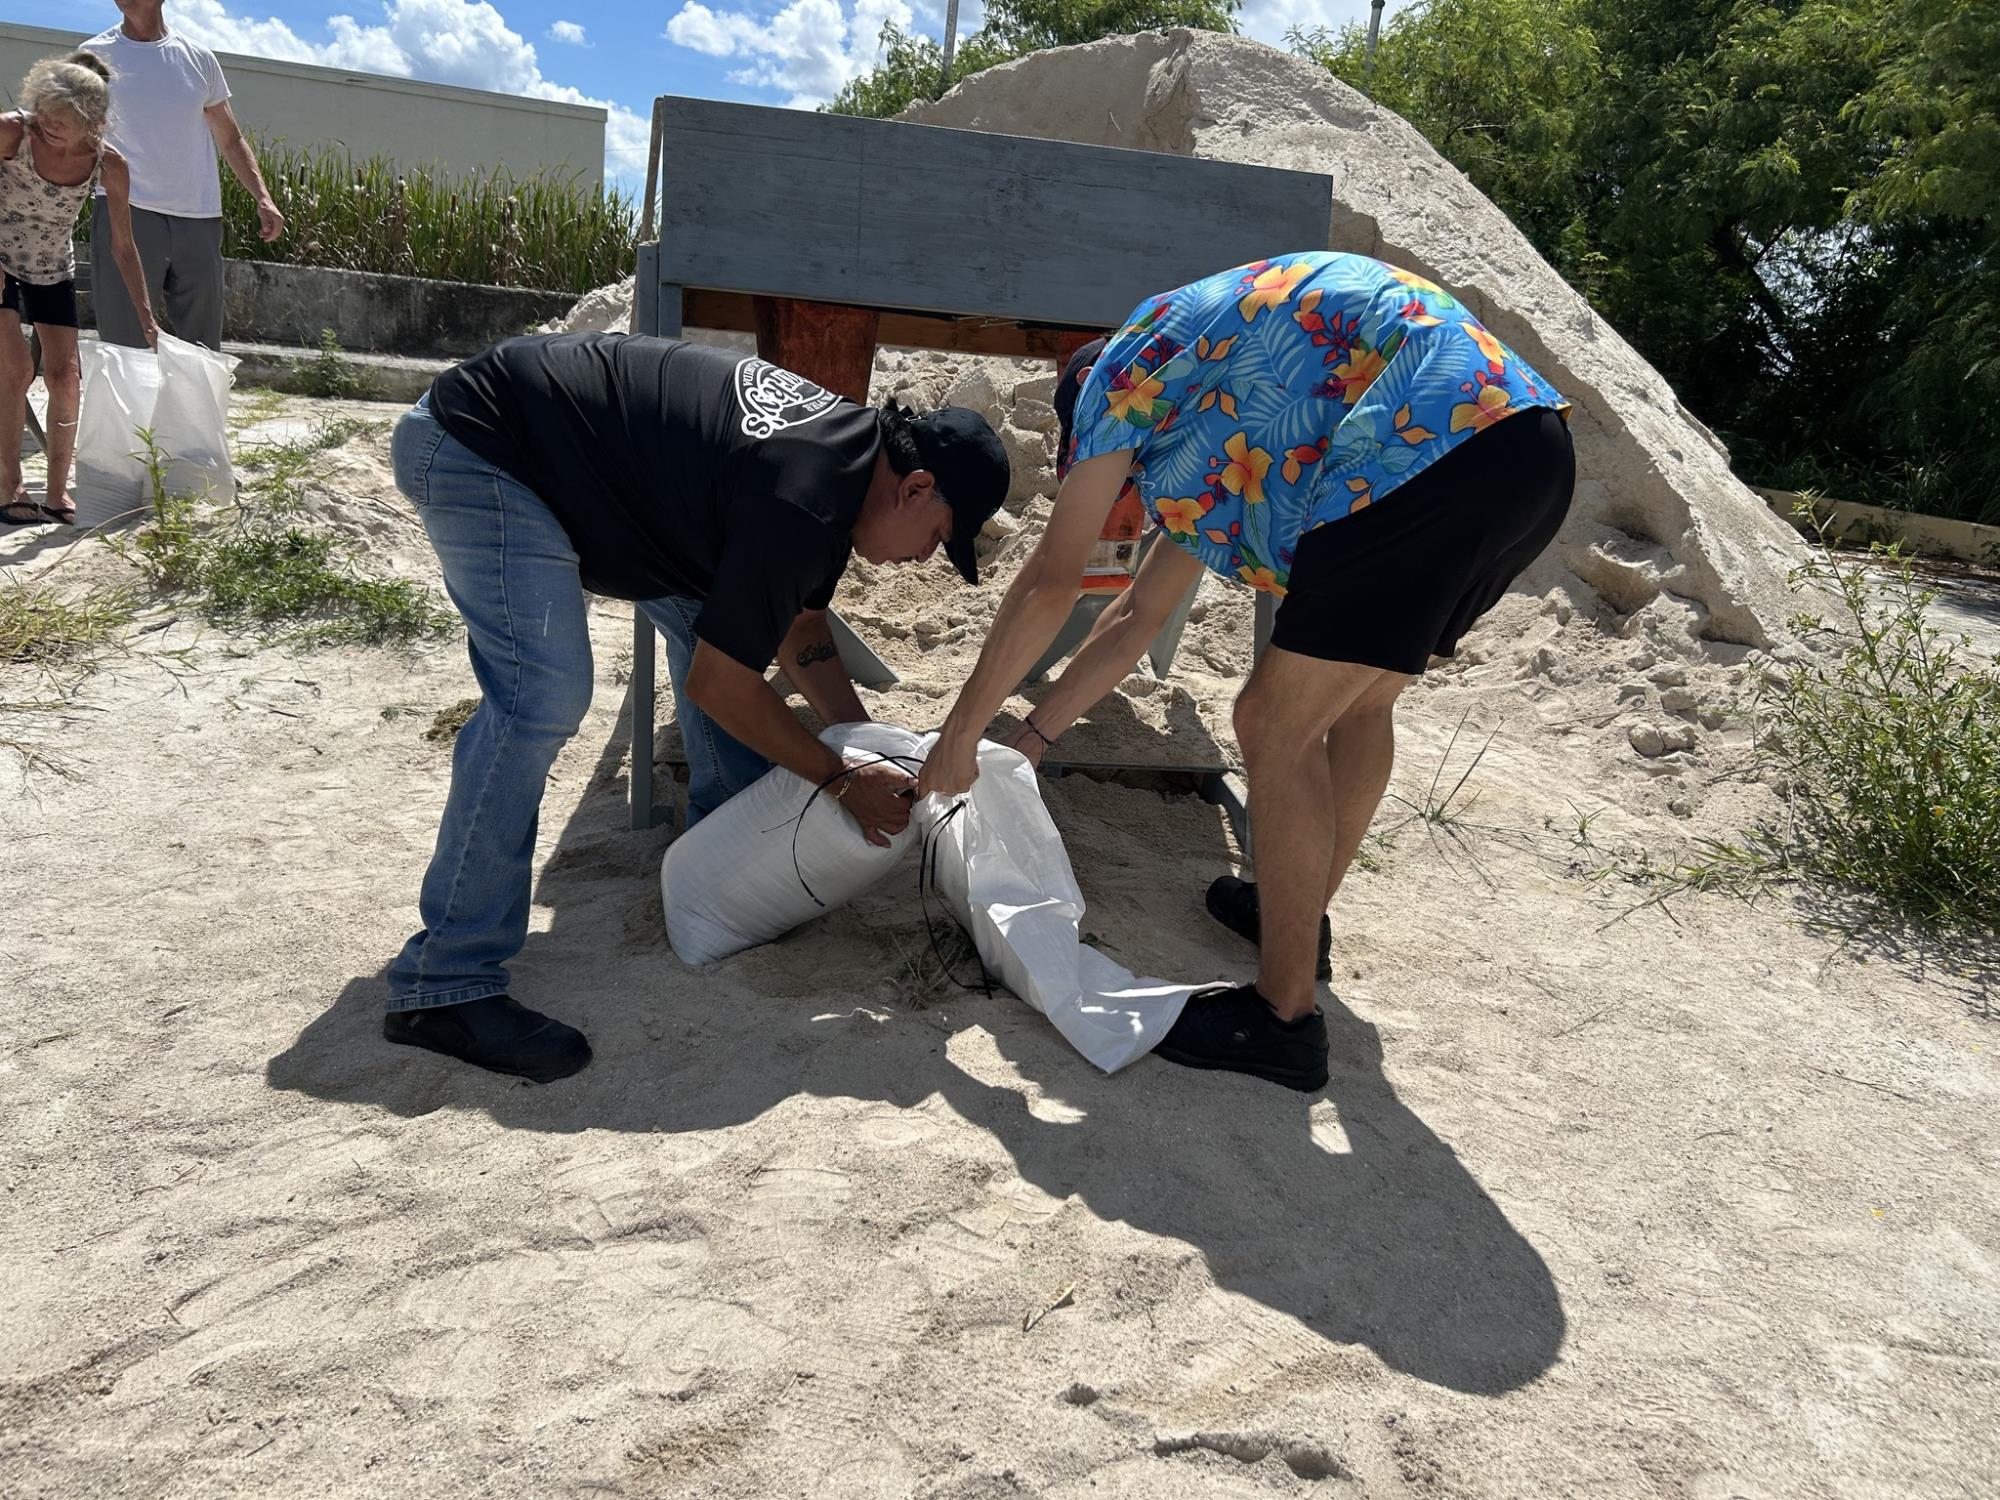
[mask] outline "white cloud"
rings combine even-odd
[[[178,0],[172,24],[212,49],[317,64],[606,108],[607,175],[634,183],[643,181],[650,136],[649,120],[630,109],[544,77],[533,45],[507,25],[499,11],[483,0],[386,0],[381,24],[365,24],[343,14],[328,21],[329,40],[312,43],[277,18],[251,19],[232,14],[223,0]]]
[[[1349,23],[1366,25],[1370,0],[1247,0],[1237,20],[1243,34],[1283,49],[1287,32],[1294,29],[1309,31],[1322,28],[1336,32]],[[1412,0],[1388,0],[1384,18],[1404,8]]]
[[[774,15],[743,9],[719,9],[704,0],[685,0],[664,32],[668,40],[711,57],[744,59],[744,65],[727,75],[734,84],[783,92],[793,106],[812,106],[826,101],[848,81],[872,68],[881,60],[877,39],[885,21],[893,21],[901,28],[941,38],[946,0],[792,0]],[[1290,29],[1337,28],[1348,21],[1366,21],[1369,0],[1248,0],[1238,22],[1244,34],[1281,48]],[[960,39],[975,34],[984,20],[981,0],[966,0],[960,11]],[[1393,13],[1411,0],[1389,0],[1388,10]]]
[[[550,40],[569,45],[588,47],[584,26],[565,20],[558,20],[551,25],[547,33]]]
[[[784,92],[793,107],[810,107],[828,100],[853,78],[871,69],[880,59],[879,35],[887,22],[909,31],[915,15],[907,0],[857,0],[845,11],[838,0],[794,0],[766,19],[744,11],[716,10],[698,0],[687,0],[666,26],[666,39],[714,58],[742,58],[746,65],[730,74],[731,82]]]

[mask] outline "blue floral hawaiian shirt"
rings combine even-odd
[[[1516,411],[1568,406],[1552,385],[1491,334],[1455,297],[1420,277],[1369,258],[1332,252],[1309,252],[1259,261],[1147,300],[1109,341],[1080,387],[1068,464],[1114,451],[1133,450],[1135,482],[1150,514],[1172,539],[1220,574],[1282,596],[1300,536],[1381,500],[1445,454]]]

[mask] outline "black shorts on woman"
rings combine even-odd
[[[46,327],[80,328],[80,319],[76,283],[73,278],[46,285],[22,281],[7,273],[0,271],[0,310],[12,312],[25,324]]]

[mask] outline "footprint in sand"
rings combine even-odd
[[[950,1291],[982,1279],[1018,1260],[1018,1244],[1026,1235],[1056,1215],[1063,1203],[1020,1179],[988,1186],[979,1201],[926,1228],[901,1254],[912,1256],[935,1291]]]
[[[1331,1382],[1337,1374],[1343,1350],[1295,1318],[1240,1296],[1211,1289],[1181,1326],[1188,1349],[1184,1358],[1161,1361],[1143,1389],[1164,1421],[1212,1418],[1216,1410],[1242,1406],[1267,1387],[1281,1392],[1302,1391]]]
[[[869,1429],[871,1406],[897,1361],[916,1346],[925,1317],[928,1292],[915,1268],[891,1260],[852,1284],[829,1318],[803,1328],[786,1355],[801,1375],[787,1390],[775,1416],[782,1426],[818,1437],[831,1431]]]
[[[906,1111],[864,1116],[857,1125],[856,1133],[862,1142],[881,1148],[907,1147],[929,1140],[937,1134],[938,1126],[924,1115]]]
[[[254,1146],[217,1159],[212,1172],[203,1179],[203,1192],[213,1192],[234,1183],[247,1208],[256,1208],[270,1198],[291,1203],[294,1208],[316,1197],[349,1187],[355,1175],[396,1150],[397,1142],[391,1135],[376,1130],[313,1128],[258,1140]]]
[[[749,1214],[753,1220],[774,1227],[828,1224],[842,1213],[852,1193],[852,1183],[845,1173],[831,1169],[813,1167],[768,1165],[758,1170],[751,1182]]]

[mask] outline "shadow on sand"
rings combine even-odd
[[[667,971],[654,871],[669,833],[628,831],[617,733],[540,880],[537,900],[557,912],[551,931],[533,936],[514,972],[519,994],[589,1030],[597,1059],[581,1076],[539,1089],[387,1046],[378,1035],[384,986],[378,973],[354,978],[267,1068],[271,1087],[415,1117],[443,1109],[481,1109],[505,1127],[545,1132],[714,1130],[750,1121],[792,1096],[843,1097],[911,1108],[936,1095],[1003,1145],[1022,1178],[1059,1199],[1075,1194],[1096,1216],[1187,1244],[1204,1256],[1216,1284],[1294,1318],[1328,1340],[1367,1346],[1393,1368],[1456,1391],[1496,1395],[1531,1381],[1555,1363],[1566,1330],[1563,1309],[1546,1264],[1448,1147],[1403,1103],[1384,1075],[1377,1030],[1328,997],[1334,1063],[1327,1090],[1340,1129],[1308,1115],[1319,1099],[1234,1076],[1192,1073],[1149,1059],[1110,1079],[1096,1074],[1039,1016],[1008,996],[965,996],[923,1013],[889,1009],[882,1025],[828,1012],[812,949],[871,940],[867,913],[837,933],[823,920],[785,942],[718,966],[713,985],[681,983],[670,1002],[647,977]],[[950,1035],[983,1027],[1015,1070],[1080,1118],[1065,1124],[1036,1116],[1023,1092],[975,1080],[946,1055]],[[596,906],[588,935],[565,936],[564,914],[609,902],[624,924]],[[758,1057],[758,1068],[716,1067],[708,1059]],[[1218,830],[1213,864],[1225,858]]]

